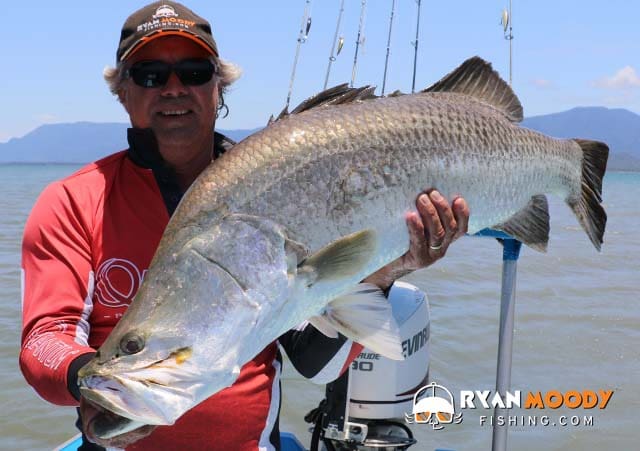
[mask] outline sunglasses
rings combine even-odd
[[[149,61],[141,61],[134,64],[125,72],[125,78],[131,78],[135,84],[144,88],[156,88],[163,87],[169,79],[172,72],[174,72],[184,86],[198,86],[209,82],[217,71],[216,65],[208,59],[199,58],[197,59],[186,59],[173,64],[155,60]]]

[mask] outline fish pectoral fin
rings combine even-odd
[[[494,229],[503,231],[509,235],[536,250],[542,252],[546,252],[549,238],[549,211],[546,196],[542,195],[537,195],[532,197],[530,202],[526,207],[515,214],[505,222],[491,227]]]
[[[308,286],[323,280],[333,280],[351,277],[359,273],[374,255],[376,248],[375,231],[367,229],[343,237],[331,243],[301,262],[298,267],[298,274],[306,276]]]
[[[287,261],[287,273],[291,275],[296,274],[298,265],[308,257],[309,253],[308,249],[303,244],[293,240],[289,238],[286,238],[284,243],[285,253]]]
[[[498,109],[512,122],[521,122],[523,118],[523,109],[519,100],[511,88],[499,75],[488,62],[476,56],[465,60],[459,67],[436,83],[422,92],[453,92],[468,95],[491,105]]]
[[[391,306],[381,289],[375,285],[366,283],[361,283],[345,294],[335,299],[329,303],[323,316],[331,327],[347,337],[373,351],[393,360],[404,360],[402,348],[402,341],[397,323],[394,318]]]
[[[309,323],[316,328],[316,329],[329,338],[338,338],[338,333],[325,316],[314,316],[308,319]]]

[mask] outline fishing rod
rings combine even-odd
[[[337,21],[335,34],[334,35],[333,42],[331,50],[323,89],[327,90],[328,81],[332,63],[336,60],[336,56],[341,52],[344,42],[344,38],[340,37],[338,44],[337,54],[334,57],[334,52],[336,48],[336,43],[338,39],[339,30],[342,17],[344,9],[344,4],[345,0],[341,0],[340,8]]]
[[[413,70],[412,93],[416,92],[415,91],[416,70],[417,66],[418,45],[419,35],[420,12],[421,6],[421,0],[416,0],[418,7],[417,16],[416,33],[416,37],[414,42],[412,43],[414,47],[414,59]]]
[[[510,0],[509,3],[509,10],[505,9],[503,10],[501,22],[503,26],[504,38],[509,41],[509,85],[512,86],[512,44],[513,40],[512,25],[512,1]],[[508,27],[508,33],[506,32]]]
[[[392,31],[392,27],[394,15],[395,7],[395,0],[392,0],[392,5],[390,18],[388,38],[387,45],[385,62],[383,79],[381,95],[385,96],[384,95],[386,82],[387,71],[388,67],[388,63],[390,52],[390,48]]]
[[[353,87],[354,85],[356,73],[358,54],[359,47],[362,42],[363,44],[364,38],[360,39],[363,32],[365,11],[366,9],[366,0],[361,0],[361,11],[358,31],[353,65],[351,81],[350,86]]]
[[[296,70],[298,60],[300,51],[301,44],[305,43],[308,37],[311,25],[311,18],[309,14],[311,0],[306,0],[305,8],[297,41],[296,51],[290,80],[288,93],[285,106],[285,109],[288,110],[292,93]]]

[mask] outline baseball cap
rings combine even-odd
[[[145,44],[157,38],[169,35],[176,35],[191,39],[206,49],[214,55],[218,56],[217,46],[213,38],[209,22],[196,14],[188,8],[177,2],[165,0],[152,3],[143,7],[129,16],[125,22],[122,29],[116,56],[117,62],[123,62]]]

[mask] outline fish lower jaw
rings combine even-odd
[[[85,387],[80,387],[80,392],[82,397],[103,408],[118,415],[131,419],[128,413],[99,392]]]
[[[138,394],[119,383],[115,380],[101,377],[93,376],[93,378],[83,382],[80,388],[80,392],[83,397],[95,404],[115,414],[128,419],[132,421],[150,425],[170,425],[174,423],[179,416],[172,411],[165,411],[156,408],[153,403],[149,404],[144,393]],[[139,382],[143,386],[147,385],[141,382]],[[86,385],[88,382],[91,386]]]
[[[105,409],[115,414],[141,425],[171,425],[175,422],[177,418],[171,418],[155,415],[137,415],[132,410],[111,401],[107,396],[93,390],[85,389],[81,388],[80,390],[83,397]],[[109,438],[105,436],[104,438]]]

